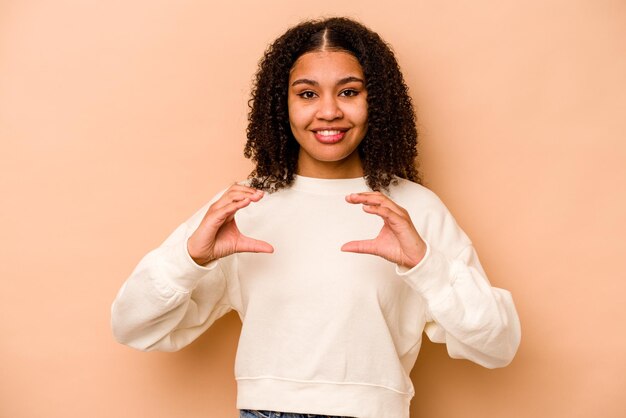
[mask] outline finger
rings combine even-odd
[[[377,192],[373,193],[365,193],[353,194],[346,196],[346,201],[356,204],[375,205],[385,206],[400,209],[400,206],[398,205],[392,200],[387,196]]]
[[[242,235],[237,243],[236,252],[243,252],[266,253],[274,253],[274,248],[269,243]]]
[[[393,227],[401,225],[411,222],[409,217],[404,216],[404,213],[399,213],[395,211],[391,208],[384,206],[363,205],[362,207],[365,212],[377,215],[381,217],[389,226]]]
[[[252,193],[256,191],[258,191],[259,190],[239,183],[235,183],[231,185],[227,190],[246,190]]]
[[[230,189],[221,196],[219,200],[215,202],[212,206],[213,209],[218,209],[223,207],[233,202],[243,200],[247,198],[254,202],[258,201],[264,196],[264,191],[247,188],[245,189],[233,188]]]
[[[214,210],[207,213],[206,221],[212,225],[216,230],[220,228],[226,221],[231,220],[235,213],[239,210],[249,205],[252,201],[248,198],[243,198],[242,200],[234,201]]]
[[[398,213],[406,213],[405,209],[398,205],[392,200],[387,196],[379,192],[368,192],[366,193],[357,193],[346,196],[346,201],[350,203],[357,204],[361,204],[375,206],[383,206],[388,207]]]
[[[235,184],[228,189],[223,195],[222,197],[236,196],[241,195],[246,195],[251,197],[254,196],[261,196],[265,193],[261,190],[252,188],[245,186]]]
[[[399,206],[395,205],[369,205],[364,203],[362,207],[365,212],[375,214],[387,221],[391,221],[395,223],[406,221],[410,221],[410,218],[408,214],[404,209]]]
[[[353,193],[346,196],[346,202],[358,204],[358,203],[365,204],[363,203],[370,204],[380,204],[384,202],[385,197],[382,193],[378,192],[365,192],[361,193]]]
[[[383,195],[385,194],[379,191],[368,191],[366,192],[356,192],[351,194],[366,195]]]

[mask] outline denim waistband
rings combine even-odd
[[[272,411],[256,410],[240,410],[240,418],[354,418],[352,417],[346,417],[325,415],[309,414],[293,413]]]

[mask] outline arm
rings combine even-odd
[[[187,251],[186,244],[190,226],[183,224],[158,248],[147,254],[140,262],[120,290],[112,306],[112,330],[117,341],[140,350],[175,351],[185,346],[199,336],[217,319],[232,309],[227,290],[227,273],[230,263],[226,260],[214,261],[204,268],[193,261]]]
[[[511,295],[508,291],[490,286],[473,247],[469,244],[454,258],[447,258],[443,253],[428,246],[427,254],[419,264],[410,269],[397,266],[397,273],[415,290],[423,296],[427,304],[430,317],[425,330],[431,341],[446,344],[449,355],[453,358],[464,358],[488,368],[504,367],[511,362],[518,348],[521,334],[519,320]]]
[[[344,244],[341,250],[380,256],[396,264],[396,272],[413,289],[422,295],[427,305],[430,316],[425,330],[431,341],[445,342],[451,357],[468,359],[488,368],[502,367],[510,363],[516,352],[520,339],[520,329],[519,320],[510,293],[505,290],[491,287],[469,240],[442,204],[437,211],[438,215],[423,225],[428,237],[438,244],[438,249],[426,243],[416,229],[408,212],[383,194],[377,192],[353,194],[345,197],[349,203],[362,204],[364,211],[381,217],[384,224],[378,236],[372,240],[354,241]]]
[[[264,193],[245,186],[235,184],[218,197],[207,209],[203,209],[174,231],[162,245],[145,256],[122,287],[112,306],[112,327],[115,338],[120,342],[141,350],[175,351],[187,345],[201,334],[217,319],[232,309],[233,292],[237,289],[230,289],[228,285],[234,275],[231,255],[238,252],[272,252],[273,248],[268,243],[245,236],[238,230],[234,217],[237,211],[262,198]]]

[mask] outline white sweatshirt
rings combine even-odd
[[[162,245],[145,256],[123,286],[112,306],[112,328],[117,341],[142,350],[176,351],[190,343],[219,318],[234,308],[243,322],[234,371],[238,385],[237,408],[372,418],[409,418],[409,403],[415,392],[409,376],[418,354],[424,329],[432,341],[446,343],[450,357],[468,359],[489,368],[505,366],[512,360],[520,341],[520,326],[510,292],[490,286],[470,241],[435,194],[424,187],[403,179],[390,188],[389,197],[408,211],[416,228],[428,246],[425,258],[409,271],[377,256],[342,252],[340,246],[349,241],[376,237],[382,225],[381,219],[344,200],[347,194],[369,190],[363,178],[334,180],[297,177],[292,187],[267,195],[236,214],[236,223],[243,234],[269,242],[276,251],[272,254],[240,253],[215,261],[204,267],[195,264],[187,252],[186,242],[207,211],[209,203],[174,231]]]

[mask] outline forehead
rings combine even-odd
[[[340,79],[349,75],[364,78],[361,66],[356,58],[351,54],[341,51],[317,51],[304,54],[297,59],[290,71],[290,81],[301,77],[314,80],[328,78],[335,78]]]

